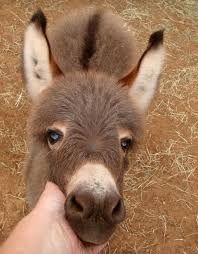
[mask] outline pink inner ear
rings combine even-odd
[[[53,77],[56,77],[54,78],[61,76],[63,76],[63,73],[58,66],[54,60],[54,59],[51,54],[51,51],[50,53],[50,64],[52,72]]]
[[[31,23],[33,23],[35,24],[37,28],[41,30],[43,35],[46,40],[49,52],[49,60],[52,73],[52,76],[55,77],[61,75],[63,75],[62,71],[60,69],[56,63],[53,56],[51,51],[51,47],[46,33],[47,24],[47,20],[44,14],[41,9],[38,9],[37,12],[35,12],[31,19]]]
[[[133,83],[138,73],[139,67],[139,63],[129,74],[119,81],[120,82],[121,82],[123,87],[126,86],[131,86]]]
[[[149,39],[148,45],[146,49],[142,55],[135,68],[126,76],[122,79],[120,81],[123,85],[124,86],[132,86],[132,85],[134,81],[137,76],[140,66],[142,62],[142,61],[147,53],[152,49],[157,48],[158,46],[163,44],[163,36],[164,30],[160,30],[151,34],[150,38]]]
[[[133,84],[136,78],[139,71],[140,66],[142,61],[144,57],[151,48],[151,46],[152,45],[148,44],[147,48],[142,55],[139,60],[135,68],[126,76],[122,79],[120,81],[123,85],[121,86],[130,86],[130,88]]]

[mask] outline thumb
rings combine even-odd
[[[47,182],[47,183],[43,192],[39,199],[39,200],[34,210],[40,211],[44,214],[47,215],[52,214],[53,216],[56,215],[61,216],[59,215],[64,215],[64,209],[65,197],[58,187],[58,186],[51,182]]]

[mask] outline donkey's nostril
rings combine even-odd
[[[114,221],[114,223],[119,223],[124,219],[125,215],[125,210],[124,205],[122,199],[119,199],[112,211],[112,221]]]
[[[125,210],[123,202],[120,196],[116,193],[113,193],[113,192],[106,196],[104,207],[105,207],[104,211],[104,215],[105,219],[111,223],[116,224],[120,223],[124,218],[125,216]]]
[[[75,196],[73,196],[70,201],[71,203],[71,208],[76,211],[79,212],[83,212],[84,208],[83,210],[83,204],[79,203],[81,202],[77,200]]]
[[[67,199],[65,205],[65,209],[67,218],[73,219],[88,218],[93,212],[94,202],[92,194],[88,192],[84,191],[77,191],[75,192],[70,194]]]
[[[121,200],[119,200],[114,208],[113,208],[112,212],[112,216],[116,216],[120,213],[121,207]]]

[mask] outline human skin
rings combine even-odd
[[[0,248],[0,254],[26,254],[28,250],[28,254],[55,254],[53,253],[62,254],[97,254],[102,250],[104,246],[97,246],[85,247],[81,241],[77,237],[68,224],[64,217],[64,209],[65,197],[56,185],[50,182],[48,182],[35,208],[25,217],[19,222],[13,231],[8,238],[3,244]]]

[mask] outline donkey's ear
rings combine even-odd
[[[53,78],[54,74],[56,68],[56,74],[58,68],[55,64],[51,55],[50,46],[46,35],[46,31],[47,21],[45,16],[41,10],[38,10],[32,17],[28,26],[25,32],[23,54],[23,64],[24,74],[26,81],[27,85],[27,89],[33,101],[37,98],[41,91],[42,91],[49,86]]]
[[[144,52],[134,70],[130,73],[123,79],[121,80],[123,84],[129,86],[129,91],[130,95],[135,102],[139,109],[144,113],[148,107],[155,93],[158,81],[162,67],[164,59],[165,50],[163,44],[163,30],[159,30],[161,31],[154,32],[150,37],[147,48]]]

